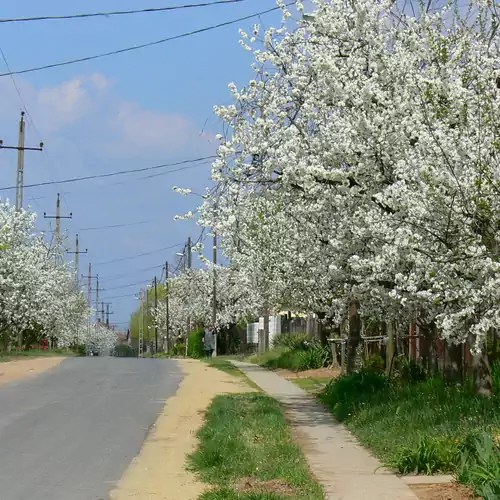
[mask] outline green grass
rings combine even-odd
[[[442,473],[458,473],[465,451],[473,438],[485,430],[490,436],[500,434],[500,396],[486,398],[474,396],[470,383],[463,386],[449,386],[440,378],[432,378],[425,381],[413,383],[396,380],[389,381],[384,375],[366,372],[361,372],[337,380],[328,385],[320,397],[338,419],[344,423],[358,438],[360,442],[369,448],[386,464],[404,474],[416,472],[425,474]]]
[[[274,348],[262,354],[255,354],[247,359],[250,362],[271,369],[288,369],[294,371],[302,371],[321,368],[328,366],[332,361],[331,347],[323,345],[316,341],[309,340],[307,344],[303,344],[306,338],[303,334],[295,335],[286,334],[279,337]]]
[[[205,425],[198,434],[200,442],[199,448],[189,459],[191,469],[199,474],[200,478],[215,488],[199,497],[204,500],[282,500],[292,498],[296,500],[319,500],[324,498],[321,487],[312,478],[299,446],[294,442],[288,425],[278,402],[262,393],[246,393],[248,394],[224,395],[216,397],[207,413]],[[241,487],[247,479],[254,486],[249,490]],[[273,488],[277,484],[281,487]]]
[[[310,393],[316,393],[324,389],[329,382],[331,382],[332,378],[320,377],[309,377],[305,378],[301,378],[293,379],[291,381],[303,389]]]
[[[236,366],[232,364],[230,360],[235,358],[217,357],[213,358],[203,358],[203,361],[210,366],[220,370],[233,376],[240,378],[246,382],[249,386],[259,391],[262,389],[257,385],[240,370]]]
[[[50,357],[59,356],[72,357],[77,355],[73,351],[67,350],[39,350],[17,351],[12,351],[8,353],[0,353],[0,362],[6,362],[29,357]]]

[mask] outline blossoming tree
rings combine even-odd
[[[269,29],[260,40],[260,26],[256,26],[253,34],[242,33],[242,46],[255,54],[255,78],[243,89],[230,85],[235,104],[215,108],[230,133],[220,137],[219,157],[212,167],[217,188],[200,209],[200,223],[214,228],[230,261],[256,290],[262,304],[276,309],[286,304],[308,311],[320,311],[339,320],[349,316],[350,360],[360,339],[360,317],[377,316],[387,323],[407,324],[417,318],[424,329],[436,323],[442,338],[455,345],[468,341],[473,350],[478,392],[489,394],[490,384],[484,346],[488,330],[500,327],[498,235],[499,219],[498,186],[499,37],[488,6],[478,4],[477,17],[466,24],[447,8],[410,14],[396,11],[394,2],[314,0],[314,15],[292,24],[290,11],[282,3],[284,27]]]

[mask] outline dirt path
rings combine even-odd
[[[185,465],[187,455],[194,451],[197,444],[196,433],[203,423],[205,411],[214,397],[218,394],[244,392],[252,390],[244,381],[211,367],[200,361],[180,360],[185,376],[175,396],[168,400],[153,429],[146,440],[140,453],[131,464],[115,489],[110,495],[111,500],[194,500],[206,490],[207,486],[197,480],[195,476],[187,471]]]
[[[43,357],[25,358],[0,363],[0,384],[3,384],[17,380],[38,375],[60,364],[65,358],[63,357]]]

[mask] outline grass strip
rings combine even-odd
[[[26,351],[12,351],[8,353],[0,353],[0,362],[7,362],[22,359],[29,358],[52,357],[75,357],[76,355],[73,351],[67,350],[28,350]]]
[[[215,357],[217,358],[203,358],[203,360],[210,366],[224,372],[236,377],[240,378],[245,381],[248,385],[258,391],[261,391],[260,387],[256,384],[244,373],[234,365],[231,363],[230,358]]]
[[[270,397],[260,393],[244,393],[246,394],[222,395],[215,398],[207,413],[205,425],[198,434],[200,444],[198,450],[189,457],[190,469],[199,474],[203,481],[215,487],[199,498],[203,500],[301,500],[320,500],[324,498],[322,488],[312,477],[300,448],[294,441],[289,426],[277,401]]]

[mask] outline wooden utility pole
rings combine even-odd
[[[56,227],[55,231],[56,239],[56,246],[59,247],[61,240],[60,231],[61,233],[61,222],[60,224],[61,219],[72,219],[72,213],[69,214],[69,216],[61,216],[60,209],[60,195],[61,194],[57,193],[56,210],[56,216],[48,216],[44,211],[44,218],[49,219],[56,219]]]
[[[24,117],[25,113],[24,110],[21,114],[19,125],[19,129],[18,146],[5,146],[0,139],[0,149],[13,149],[18,151],[17,177],[16,180],[16,210],[20,211],[23,207],[24,174],[24,151],[28,150],[37,151],[43,151],[43,142],[40,142],[39,147],[25,147],[25,122]]]
[[[155,307],[155,311],[157,311],[158,304],[157,285],[157,278],[155,275],[154,280],[154,293]],[[157,324],[155,321],[155,328],[154,326],[155,332],[155,354],[158,353],[158,331]]]
[[[79,255],[81,254],[85,254],[89,253],[87,247],[84,252],[79,249],[79,236],[80,235],[76,234],[76,240],[75,251],[73,252],[69,251],[66,253],[70,254],[74,254],[75,256],[75,265],[76,285],[78,291],[79,289]]]
[[[217,312],[216,301],[216,276],[217,254],[217,236],[214,230],[213,241],[213,267],[214,265],[213,272],[213,294],[212,301],[213,299],[212,308],[212,324],[214,335],[214,349],[213,356],[217,357],[217,347],[218,335],[216,329]]]

